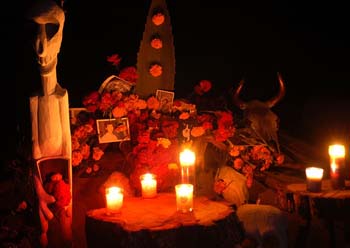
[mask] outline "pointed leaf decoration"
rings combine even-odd
[[[135,89],[135,93],[143,97],[147,97],[155,93],[157,89],[167,90],[171,91],[174,90],[175,72],[175,51],[173,41],[172,27],[169,14],[165,0],[152,0],[148,14],[142,39],[137,58],[137,68],[138,78]],[[161,48],[155,48],[152,44],[152,40],[154,43],[154,39],[158,39],[158,45],[161,40]],[[160,65],[156,68],[161,68],[161,73],[154,74],[154,69],[153,65]]]

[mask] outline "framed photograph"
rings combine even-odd
[[[87,111],[87,109],[85,108],[69,108],[70,122],[71,125],[73,125],[77,123],[77,117],[79,113],[83,111]]]
[[[114,119],[100,119],[96,120],[98,135],[99,143],[104,143],[119,142],[123,141],[130,140],[130,136],[129,123],[127,116],[122,118]]]
[[[161,90],[157,90],[156,93],[156,97],[160,103],[160,110],[163,112],[171,112],[171,111],[173,104],[174,96],[174,92],[170,91]]]

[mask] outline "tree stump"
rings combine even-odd
[[[163,193],[156,196],[158,197],[151,199],[144,199],[140,197],[133,197],[125,198],[121,212],[116,214],[110,214],[107,209],[103,208],[90,210],[86,214],[86,236],[88,247],[125,247],[129,248],[134,247],[214,247],[232,247],[242,241],[244,234],[243,228],[234,210],[225,202],[212,201],[204,197],[198,197],[194,199],[194,208],[193,212],[187,214],[183,214],[176,211],[176,198],[174,193]]]

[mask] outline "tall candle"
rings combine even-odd
[[[181,177],[182,183],[194,183],[194,177],[195,171],[194,167],[196,158],[195,153],[189,149],[185,149],[181,152],[180,153],[180,159],[181,173]]]
[[[313,167],[309,167],[304,171],[306,172],[307,182],[307,190],[313,192],[317,192],[321,191],[322,181],[323,175],[323,171],[325,171],[321,168]]]
[[[179,184],[175,186],[176,198],[176,202],[177,210],[183,213],[191,212],[193,209],[193,185],[191,184]]]
[[[345,148],[343,145],[335,144],[334,145],[330,145],[328,150],[330,158],[330,176],[331,182],[333,189],[340,189],[344,187],[345,187]]]
[[[142,189],[142,197],[147,198],[152,198],[156,196],[157,192],[157,183],[155,174],[147,173],[140,176],[140,177]]]
[[[119,212],[123,204],[123,194],[121,188],[113,186],[106,189],[106,201],[107,209],[111,212]]]

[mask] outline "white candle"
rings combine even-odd
[[[317,192],[321,191],[322,181],[323,175],[323,171],[325,171],[321,168],[313,167],[309,167],[304,171],[306,172],[307,182],[307,190],[313,192]]]
[[[307,179],[316,180],[321,180],[323,176],[323,171],[325,171],[321,168],[313,167],[309,167],[307,168],[306,169],[306,175]]]
[[[189,212],[191,212],[193,209],[193,185],[191,184],[179,184],[175,186],[176,196],[176,200],[177,210],[184,213]]]
[[[123,195],[122,190],[118,187],[113,186],[106,189],[106,201],[107,209],[111,211],[112,212],[119,212],[123,204]]]
[[[146,173],[146,174],[140,176],[141,183],[142,189],[142,197],[147,198],[152,198],[156,196],[157,192],[157,183],[155,175],[150,173]]]
[[[195,153],[189,149],[184,149],[180,154],[181,175],[182,183],[193,183],[194,185],[194,175],[195,171],[194,170],[194,166],[196,158]]]

